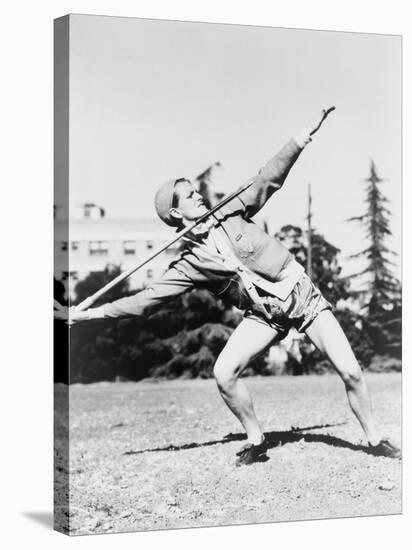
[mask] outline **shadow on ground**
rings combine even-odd
[[[370,449],[364,445],[354,444],[350,442],[334,436],[326,434],[313,434],[304,432],[319,429],[339,426],[347,423],[337,423],[333,424],[327,424],[298,428],[293,427],[291,430],[266,432],[265,435],[269,449],[282,446],[289,443],[296,443],[302,441],[309,443],[323,443],[335,447],[346,448],[355,451],[362,451],[370,455]],[[241,433],[230,433],[222,439],[203,442],[195,442],[178,445],[170,445],[165,447],[161,447],[138,450],[132,450],[124,453],[126,455],[135,455],[152,452],[179,451],[227,443],[246,439],[246,435]]]
[[[23,512],[23,516],[34,521],[35,522],[49,529],[53,529],[53,518],[54,520],[53,512],[41,512],[29,511],[27,512]]]

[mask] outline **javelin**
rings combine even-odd
[[[148,257],[142,261],[137,265],[114,278],[114,279],[92,295],[84,300],[75,307],[76,311],[82,311],[88,308],[99,298],[109,290],[127,278],[148,263],[199,225],[224,206],[249,188],[254,183],[253,179],[226,197],[192,224],[179,232],[171,239],[165,243],[155,251]],[[334,106],[322,111],[321,117],[316,127],[315,126],[309,134],[312,135],[317,132],[325,119],[335,108]]]
[[[331,112],[335,110],[336,108],[335,106],[331,106],[330,108],[322,110],[322,114],[320,119],[318,125],[311,130],[310,135],[312,135],[316,133],[319,129],[323,122]]]
[[[110,282],[75,307],[76,311],[82,311],[86,309],[96,301],[100,297],[116,285],[128,277],[148,263],[191,231],[197,226],[202,223],[217,211],[246,190],[255,182],[252,180],[231,194],[226,197],[199,218],[194,223],[175,234],[175,236],[165,243],[137,265],[122,273],[116,277]]]

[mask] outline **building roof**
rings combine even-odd
[[[80,241],[83,240],[114,240],[119,239],[124,240],[167,239],[173,237],[173,231],[159,220],[155,218],[139,219],[114,219],[106,218],[94,219],[85,218],[69,220],[69,228],[70,240]],[[55,219],[55,240],[63,240],[67,235],[67,220],[61,220]]]

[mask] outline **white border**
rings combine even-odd
[[[240,527],[98,536],[69,539],[28,518],[24,513],[51,511],[52,493],[52,343],[51,339],[52,203],[52,19],[67,13],[89,13],[170,19],[398,34],[404,35],[404,98],[411,97],[411,31],[406,1],[393,0],[382,5],[370,0],[346,0],[338,3],[317,0],[292,2],[211,0],[200,2],[178,0],[168,1],[51,1],[33,2],[16,0],[3,6],[0,29],[2,64],[1,91],[2,95],[0,127],[3,135],[1,170],[2,196],[1,297],[2,341],[0,364],[2,375],[1,393],[2,421],[1,442],[2,478],[2,541],[10,541],[14,547],[37,546],[59,548],[69,544],[79,547],[109,548],[113,546],[155,548],[225,547],[245,548],[266,545],[281,548],[339,548],[368,546],[373,548],[406,547],[408,522],[411,518],[410,510],[408,462],[404,464],[405,486],[404,516],[279,524]],[[404,444],[408,445],[409,407],[407,401],[409,382],[407,355],[404,366]],[[404,108],[404,152],[409,150],[410,109]],[[410,233],[410,216],[405,216],[404,236]],[[404,213],[409,202],[409,191],[404,190]],[[405,323],[405,335],[411,333],[409,323]],[[410,293],[405,288],[404,295],[409,304]],[[408,181],[410,174],[404,170],[404,182]],[[409,257],[404,257],[404,267],[408,267]]]

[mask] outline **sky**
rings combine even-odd
[[[390,199],[392,237],[387,245],[400,254],[401,214],[401,38],[397,36],[148,20],[97,16],[73,15],[70,22],[70,201],[72,206],[92,201],[104,207],[110,218],[154,217],[153,196],[158,186],[171,177],[194,177],[218,160],[222,164],[220,183],[229,192],[244,183],[294,135],[317,120],[322,109],[334,104],[336,108],[298,160],[281,191],[275,194],[261,213],[274,231],[287,223],[304,226],[307,206],[307,184],[312,183],[313,226],[341,251],[345,272],[352,272],[354,265],[346,260],[347,256],[360,250],[365,245],[359,225],[344,220],[364,212],[365,182],[373,159],[380,177],[385,178],[380,190]]]

